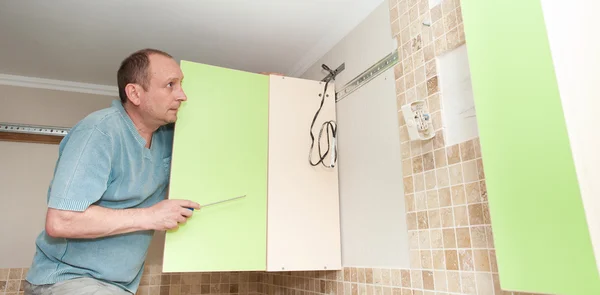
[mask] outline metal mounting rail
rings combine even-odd
[[[29,134],[48,135],[59,136],[63,136],[67,135],[70,128],[62,127],[51,126],[33,125],[22,124],[4,123],[0,122],[0,132],[20,133]]]
[[[398,54],[398,50],[395,50],[380,60],[365,71],[346,84],[343,88],[336,93],[336,102],[338,102],[353,92],[369,82],[382,73],[386,70],[394,66],[398,62],[399,58]]]

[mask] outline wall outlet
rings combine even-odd
[[[431,117],[425,101],[419,100],[402,106],[402,113],[406,122],[407,127],[410,140],[427,140],[432,138],[435,136],[435,132],[433,126]]]

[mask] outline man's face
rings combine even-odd
[[[181,102],[187,100],[187,98],[181,86],[183,78],[183,74],[178,64],[171,58],[156,54],[149,55],[150,62],[149,73],[149,82],[146,90],[140,98],[140,107],[143,111],[146,119],[153,121],[161,125],[175,122],[177,118],[177,113],[180,106]]]

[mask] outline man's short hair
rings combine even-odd
[[[117,77],[119,96],[122,103],[126,103],[127,97],[125,90],[126,85],[130,83],[135,83],[141,85],[146,91],[150,80],[149,68],[150,64],[149,56],[152,54],[157,54],[172,58],[172,56],[165,52],[160,50],[150,48],[146,48],[135,52],[123,60],[118,70]]]

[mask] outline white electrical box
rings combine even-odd
[[[402,113],[406,122],[407,127],[410,140],[427,140],[433,138],[435,134],[430,114],[429,113],[426,102],[422,100],[419,100],[402,106]]]

